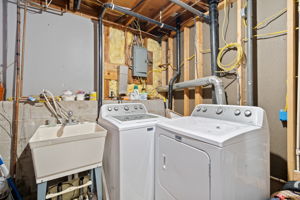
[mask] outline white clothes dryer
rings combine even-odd
[[[265,200],[269,198],[270,184],[269,161],[270,152],[269,149],[269,130],[266,116],[264,110],[257,107],[218,105],[198,105],[190,116],[168,121],[161,122],[157,124],[155,136],[156,141],[156,169],[155,192],[156,200]]]

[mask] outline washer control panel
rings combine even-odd
[[[201,104],[197,106],[196,106],[194,110],[191,115],[192,116],[204,117],[237,122],[250,124],[259,126],[262,125],[263,120],[265,113],[263,109],[258,107],[245,106],[225,105],[205,104]]]
[[[140,103],[124,103],[122,104],[106,104],[101,107],[101,116],[116,116],[132,114],[143,114],[148,113],[148,112],[144,104]]]

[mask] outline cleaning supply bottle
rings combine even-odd
[[[5,88],[4,87],[2,82],[0,82],[0,101],[3,101],[4,99]]]
[[[140,95],[139,94],[138,85],[134,85],[134,89],[132,93],[131,94],[130,98],[132,99],[130,100],[139,100],[140,98],[139,97]]]

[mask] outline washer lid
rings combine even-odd
[[[138,120],[151,119],[160,117],[152,114],[133,114],[131,115],[120,115],[112,116],[112,118],[114,118],[122,122],[125,122]]]
[[[227,145],[241,141],[242,138],[246,136],[248,132],[255,130],[262,128],[261,127],[244,124],[228,121],[208,118],[198,117],[194,117],[188,116],[190,117],[184,117],[168,121],[164,121],[157,124],[157,126],[162,128],[168,130],[172,131],[178,134],[185,135],[192,138],[211,144],[222,147]]]

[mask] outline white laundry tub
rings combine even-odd
[[[65,176],[91,169],[97,167],[102,166],[102,162],[105,139],[107,131],[96,123],[80,123],[80,124],[61,126],[62,125],[52,126],[40,126],[30,140],[29,143],[31,149],[36,180],[37,183],[39,183]]]

